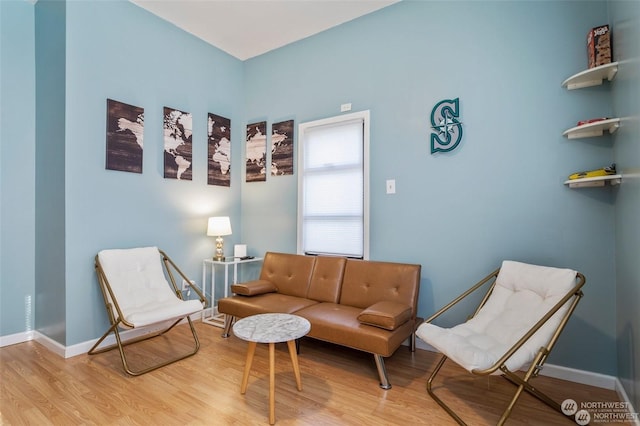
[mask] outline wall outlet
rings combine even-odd
[[[190,289],[189,284],[187,280],[183,279],[182,282],[182,291],[185,291]],[[193,281],[192,282],[193,284]]]
[[[395,179],[391,179],[386,181],[386,193],[389,194],[395,194],[396,190]]]

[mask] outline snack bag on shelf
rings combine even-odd
[[[606,120],[609,118],[605,117],[603,118],[598,118],[583,120],[578,121],[577,126],[580,126]]]
[[[616,174],[616,164],[614,163],[609,166],[599,169],[574,173],[569,176],[569,180],[581,179],[586,178],[603,176],[614,175]]]

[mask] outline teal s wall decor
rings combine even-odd
[[[454,150],[459,144],[462,138],[463,131],[462,128],[462,123],[458,121],[459,113],[459,97],[452,100],[446,99],[438,102],[434,107],[431,113],[431,128],[436,132],[431,134],[431,154],[438,152],[448,152]]]

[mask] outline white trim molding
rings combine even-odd
[[[635,416],[634,423],[636,426],[640,426],[640,420],[638,417],[638,412],[629,398],[622,384],[618,378],[614,376],[566,367],[559,366],[551,364],[545,364],[538,375],[555,378],[572,382],[597,387],[615,391],[621,401],[626,403],[632,416]],[[416,338],[416,347],[425,350],[433,352],[438,352],[434,347]]]
[[[27,331],[19,333],[4,336],[0,336],[0,348],[3,347],[21,343],[35,339],[34,338],[34,331],[30,330],[31,331]]]
[[[27,331],[29,332],[18,333],[6,336],[0,336],[0,348],[6,346],[22,343],[34,340],[55,354],[64,358],[69,358],[87,353],[98,340],[98,339],[83,342],[70,346],[66,346],[37,331]],[[124,341],[161,330],[163,323],[140,329],[133,329],[120,332],[123,341]],[[116,343],[114,334],[107,336],[101,346],[107,346]],[[202,314],[202,310],[190,316],[193,321],[200,321]],[[187,322],[183,318],[182,322]]]
[[[542,376],[550,377],[587,385],[594,386],[610,390],[616,390],[616,384],[617,378],[614,376],[566,367],[545,363],[539,374]]]
[[[36,331],[33,340],[34,340],[42,345],[50,351],[61,357],[68,358],[67,353],[67,348],[63,345],[47,336],[41,333]]]
[[[621,400],[621,401],[626,402],[630,413],[635,416],[634,422],[633,422],[636,426],[640,426],[640,420],[639,413],[640,407],[634,407],[632,402],[628,396],[619,378],[616,378],[616,383],[615,389],[617,393]]]
[[[616,377],[599,373],[592,372],[554,365],[552,364],[545,364],[538,375],[549,377],[556,378],[573,382],[612,390],[616,390]],[[433,352],[438,352],[434,347],[416,338],[416,347],[422,349]]]

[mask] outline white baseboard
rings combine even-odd
[[[4,336],[0,336],[0,347],[8,346],[21,343],[35,339],[34,338],[34,331],[27,331],[23,332]]]
[[[126,341],[135,338],[148,334],[154,333],[167,327],[172,322],[170,322],[156,324],[152,326],[140,329],[133,329],[122,331],[120,333],[122,341]],[[99,339],[95,339],[67,347],[65,353],[65,358],[67,358],[79,355],[86,354]],[[115,336],[111,334],[101,343],[100,347],[108,346],[116,343]],[[202,316],[202,312],[198,312],[189,316],[192,321],[200,320]],[[181,324],[186,323],[186,319],[182,319]]]
[[[0,336],[0,348],[12,345],[34,340],[41,344],[50,351],[60,356],[65,357],[65,347],[56,341],[37,331],[30,331],[4,336]]]
[[[618,377],[598,373],[550,364],[545,364],[539,375],[549,377],[556,378],[573,382],[597,387],[615,391],[622,402],[626,402],[629,408],[629,413],[637,413],[622,384]],[[438,352],[435,348],[421,340],[416,339],[416,347],[425,350],[433,352]],[[636,426],[640,426],[640,420],[636,414],[635,421]]]
[[[621,382],[617,377],[616,380],[616,385],[615,389],[621,401],[626,402],[629,408],[629,413],[635,413],[635,421],[633,422],[636,426],[640,426],[640,416],[638,415],[640,407],[634,408],[633,404],[626,392],[624,387]]]
[[[551,364],[545,364],[539,374],[542,376],[552,377],[573,382],[612,390],[616,390],[616,377],[588,371],[559,366]],[[435,348],[419,339],[416,339],[416,347],[422,349],[433,352],[438,352]]]
[[[135,338],[161,330],[164,326],[160,325],[155,325],[157,326],[138,329],[133,329],[122,331],[120,331],[120,336],[123,342]],[[88,352],[99,339],[94,339],[92,340],[66,347],[64,357],[68,358],[84,354]],[[116,340],[114,335],[110,333],[101,344],[100,348],[115,344]]]
[[[613,376],[582,370],[550,364],[545,364],[539,374],[539,375],[549,377],[556,378],[582,384],[593,386],[610,390],[615,390],[617,378]]]
[[[61,357],[67,358],[66,353],[66,347],[58,342],[41,333],[36,331],[33,340],[34,340],[42,345],[50,351]]]
[[[34,340],[41,344],[55,354],[64,358],[69,358],[87,353],[99,339],[95,339],[69,346],[65,346],[43,334],[37,331],[31,331],[5,336],[0,336],[0,348],[2,347]],[[124,341],[161,330],[165,324],[157,324],[156,326],[139,329],[133,329],[119,332],[123,341]],[[101,346],[107,346],[116,343],[114,335],[110,334],[102,343]],[[191,315],[192,321],[201,320],[201,311]]]

